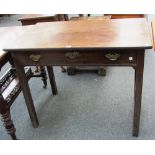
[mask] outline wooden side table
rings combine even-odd
[[[12,55],[23,92],[28,109],[31,116],[31,120],[34,126],[38,127],[38,120],[35,114],[35,109],[30,109],[31,105],[33,105],[33,101],[26,77],[24,71],[24,66],[38,65],[47,66],[50,81],[53,95],[57,95],[57,89],[52,66],[58,66],[61,64],[73,66],[79,65],[82,66],[127,66],[133,67],[135,70],[134,101],[133,132],[133,136],[138,136],[139,132],[140,117],[141,107],[141,103],[143,80],[144,58],[146,49],[152,49],[152,41],[150,35],[148,24],[146,19],[120,19],[118,20],[99,21],[93,20],[88,21],[64,22],[54,22],[34,25],[28,29],[24,28],[19,31],[11,31],[11,36],[14,36],[12,41],[9,36],[4,44],[0,45],[6,51],[11,53]],[[3,42],[4,36],[0,36],[0,38]]]

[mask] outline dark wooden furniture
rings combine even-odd
[[[31,25],[42,22],[48,22],[59,21],[63,21],[67,20],[68,16],[64,14],[27,14],[25,15],[24,15],[20,18],[17,20],[19,21],[23,24],[21,25]]]
[[[17,20],[21,22],[23,26],[27,25],[31,25],[36,24],[42,22],[51,22],[60,21],[64,21],[68,20],[68,15],[66,14],[28,14],[24,15],[20,18]],[[66,70],[61,64],[61,70],[62,72],[66,72]],[[36,68],[35,72],[39,72],[40,68],[39,66],[36,66]],[[45,73],[44,67],[41,66],[41,69],[44,70]],[[45,79],[44,76],[43,79]]]
[[[21,91],[21,87],[19,83],[19,80],[17,76],[13,61],[11,56],[10,53],[6,52],[5,53],[2,49],[0,52],[0,70],[8,63],[10,63],[11,67],[0,77],[0,112],[4,126],[7,132],[11,137],[13,139],[17,139],[16,134],[15,135],[16,130],[14,126],[13,122],[11,119],[11,115],[10,110],[11,106],[15,100],[18,96]],[[11,38],[11,34],[10,33],[12,29],[16,31],[19,28],[17,27],[1,27],[0,30],[0,36],[4,36],[10,38]],[[29,67],[25,67],[25,69],[26,79],[28,80],[33,77],[38,77],[38,74],[32,72],[31,68]],[[41,73],[42,77],[46,77],[45,71],[41,69]],[[45,82],[43,78],[44,87],[47,85],[46,80]],[[5,41],[5,39],[4,39],[0,41],[2,45]],[[31,105],[31,108],[34,108],[34,105]],[[36,115],[35,113],[34,115]]]
[[[16,130],[14,126],[13,122],[11,119],[11,115],[10,110],[11,106],[21,91],[21,86],[20,86],[18,77],[17,77],[15,68],[12,66],[12,68],[9,69],[0,79],[0,115],[1,113],[3,123],[5,128],[7,132],[11,137],[11,138],[15,140],[17,139],[16,134],[15,135]],[[12,65],[13,65],[13,62],[10,53],[6,53],[2,51],[0,53],[0,69],[7,63],[9,62]],[[33,74],[30,67],[26,67],[25,70],[27,80],[29,80],[32,76]]]
[[[135,78],[134,101],[133,133],[133,136],[138,136],[139,132],[140,115],[141,107],[141,101],[142,89],[143,77],[144,59],[145,49],[149,49],[152,48],[152,44],[148,26],[146,19],[128,19],[106,20],[74,21],[62,22],[42,23],[17,31],[11,31],[10,34],[16,34],[13,39],[9,41],[9,44],[4,44],[0,45],[3,49],[11,54],[13,58],[15,65],[20,81],[23,92],[26,102],[27,107],[33,106],[33,102],[28,83],[24,71],[24,66],[39,65],[47,66],[49,77],[51,84],[53,94],[57,94],[57,90],[52,66],[58,66],[62,64],[74,66],[74,65],[89,66],[129,66],[135,68]],[[38,120],[35,114],[35,109],[29,108],[29,112],[32,117],[32,122],[34,126],[38,127]],[[3,38],[3,36],[0,37],[0,43]]]
[[[16,93],[14,93],[15,91],[12,90],[17,90],[15,89],[14,89],[17,85],[16,78],[12,75],[16,75],[13,72],[13,70],[9,70],[1,79],[0,77],[0,115],[1,113],[3,123],[9,135],[10,134],[12,138],[12,139],[16,139],[15,131],[16,131],[13,123],[11,119],[10,110],[10,106],[11,106],[10,102],[10,98],[12,98],[13,97],[9,95],[11,94],[15,94],[12,96],[16,96]],[[6,53],[2,51],[0,53],[0,71],[1,69],[6,63],[10,61],[11,63],[10,54]],[[12,89],[10,88],[9,87],[9,90],[6,89],[13,80],[15,81],[15,85],[13,85]],[[13,92],[13,93],[11,93],[10,93],[10,89],[11,89],[11,92]]]

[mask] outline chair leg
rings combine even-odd
[[[44,66],[40,66],[40,70],[43,83],[44,84],[43,88],[46,88],[47,84],[47,76],[46,71]]]
[[[14,126],[13,121],[11,119],[10,108],[7,108],[7,106],[4,100],[3,99],[2,95],[0,95],[0,115],[1,113],[3,123],[5,128],[7,132],[11,137],[13,140],[17,140],[16,133],[15,135],[16,130]]]
[[[58,93],[56,83],[54,74],[53,67],[51,66],[47,66],[48,76],[49,74],[49,79],[52,91],[53,95],[59,94]]]
[[[13,140],[17,140],[16,133],[15,135],[16,130],[14,126],[13,121],[11,119],[10,109],[9,109],[4,113],[2,115],[2,120],[4,124],[4,126],[7,132],[11,137]]]

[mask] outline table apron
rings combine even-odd
[[[45,66],[49,65],[53,66],[66,65],[66,66],[71,65],[77,65],[84,66],[82,65],[89,66],[104,66],[102,65],[109,66],[136,66],[137,58],[137,51],[139,50],[104,50],[106,51],[100,50],[95,50],[97,51],[92,50],[88,50],[84,51],[80,50],[56,50],[54,51],[18,51],[12,52],[12,56],[14,60],[18,65],[23,66],[31,66],[41,65]]]

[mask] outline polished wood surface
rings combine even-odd
[[[9,36],[11,36],[9,43],[2,44],[3,43],[2,36],[0,42],[0,47],[4,49],[10,50],[17,49],[32,49],[30,50],[39,49],[45,49],[68,48],[82,48],[80,47],[89,48],[145,48],[150,48],[152,44],[151,45],[151,40],[149,30],[146,19],[120,19],[118,20],[102,20],[80,21],[54,22],[50,23],[39,23],[33,26],[26,26],[25,28],[13,29],[10,28],[10,32]],[[1,42],[2,39],[2,43]]]
[[[9,44],[9,38],[12,39],[10,38],[14,38],[14,32],[15,34],[18,28],[20,29],[20,26],[16,26],[12,27],[0,27],[0,68],[3,67],[4,64],[10,60],[10,59],[9,55],[11,55],[3,50],[3,45],[8,44]],[[12,33],[13,31],[13,35]]]
[[[57,92],[57,90],[54,76],[52,66],[63,64],[72,66],[76,65],[91,66],[105,66],[103,65],[112,66],[129,66],[135,68],[135,80],[134,99],[135,103],[134,107],[133,126],[133,136],[138,136],[139,132],[140,115],[143,77],[144,58],[145,50],[152,48],[152,43],[148,26],[146,19],[119,19],[115,20],[107,20],[103,21],[101,20],[79,21],[60,22],[50,23],[43,23],[32,26],[27,26],[23,28],[18,29],[10,30],[10,34],[0,37],[0,43],[2,39],[1,47],[7,51],[11,53],[17,72],[21,85],[28,109],[34,126],[38,126],[38,120],[34,108],[32,108],[33,102],[32,96],[24,72],[24,66],[39,65],[47,66],[48,71],[52,90],[55,95]],[[9,39],[11,36],[11,40]]]
[[[19,22],[20,20],[23,26],[27,25],[31,25],[42,22],[48,22],[63,21],[67,21],[68,19],[68,15],[66,14],[29,14],[22,16],[19,20]],[[66,70],[61,64],[61,68],[62,72],[65,72]],[[36,72],[38,72],[40,67],[38,66],[36,66]],[[45,82],[47,81],[45,80],[44,80]]]
[[[4,51],[3,48],[7,43],[8,45],[10,40],[14,40],[16,35],[17,32],[17,34],[21,32],[20,30],[22,30],[22,27],[20,26],[14,26],[12,27],[0,27],[0,68],[4,66],[6,62],[8,62],[10,59],[10,53]],[[27,27],[23,28],[26,29],[26,28]]]
[[[154,51],[155,49],[155,21],[154,21],[151,23],[152,27],[152,35],[153,39]]]
[[[105,77],[106,71],[102,66],[102,69],[97,67],[83,67],[77,66],[75,67],[71,66],[73,67],[69,66],[71,67],[68,66],[66,70],[68,75],[75,75],[78,71],[78,73],[83,72],[89,72],[98,73],[100,75],[104,75]],[[76,21],[83,20],[109,20],[110,18],[110,16],[102,16],[104,15],[100,16],[92,16],[89,14],[86,15],[88,16],[84,16],[84,14],[79,14],[79,17],[74,17],[70,18],[71,21],[75,21],[78,20]],[[100,71],[102,70],[103,72]]]
[[[24,32],[27,28],[28,27],[24,27],[24,30],[23,27],[19,26],[15,26],[11,27],[0,27],[0,50],[3,54],[5,51],[3,51],[3,49],[7,44],[9,45],[11,39],[12,41],[15,40],[16,36],[18,38],[19,35]]]

